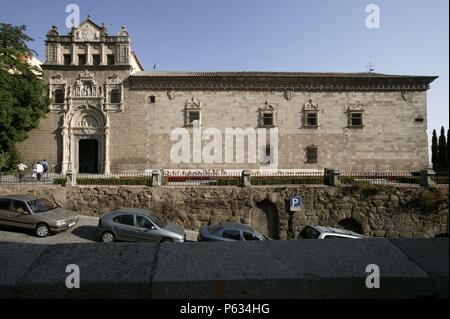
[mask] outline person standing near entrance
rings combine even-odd
[[[20,181],[22,181],[24,179],[25,175],[25,169],[29,168],[23,163],[21,163],[17,165],[19,180]]]
[[[43,173],[48,173],[49,167],[49,165],[46,159],[44,159],[41,163],[44,169]]]
[[[44,172],[44,167],[40,161],[36,164],[36,169],[35,167],[36,172],[37,180],[40,181],[42,177],[42,175]]]

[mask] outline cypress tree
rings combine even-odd
[[[438,171],[439,164],[438,159],[439,161],[438,154],[438,142],[436,130],[434,128],[432,135],[432,144],[431,149],[432,153],[431,158],[433,169],[433,170]]]
[[[448,165],[446,165],[446,149],[447,149],[445,133],[444,127],[441,127],[441,130],[439,138],[438,151],[438,169],[441,173],[448,170]]]

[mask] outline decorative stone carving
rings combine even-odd
[[[290,100],[291,100],[293,95],[292,91],[286,90],[285,89],[284,95],[285,99],[289,101]]]
[[[167,91],[167,95],[170,100],[174,100],[176,96],[176,92],[172,90],[168,90],[170,91]]]
[[[50,82],[50,84],[55,85],[62,85],[66,84],[66,82],[62,76],[62,75],[58,73],[58,74],[54,75],[56,76],[51,77]]]
[[[90,24],[88,23],[83,24],[78,30],[75,30],[75,40],[78,41],[99,41],[100,39],[100,31]]]
[[[194,96],[191,99],[186,102],[185,109],[201,109],[203,105],[203,103],[199,101],[198,102]]]
[[[407,101],[411,101],[412,99],[412,93],[408,91],[403,91],[402,90],[401,95],[403,99],[403,100]]]
[[[108,77],[106,81],[107,84],[119,84],[123,81],[122,80],[117,74],[113,74],[113,75]]]
[[[79,127],[88,128],[96,128],[99,126],[97,121],[96,118],[90,115],[84,115],[80,120],[78,124]]]
[[[365,105],[361,103],[357,103],[359,104],[349,105],[348,110],[350,112],[361,112],[365,111]]]
[[[259,126],[264,127],[264,126],[268,126],[264,124],[264,119],[265,115],[270,114],[272,115],[272,125],[269,126],[277,126],[276,125],[276,115],[275,106],[267,101],[265,101],[264,106],[258,109],[259,115]]]
[[[314,102],[313,99],[309,99],[308,102],[304,103],[303,110],[306,111],[318,111],[319,109],[318,103]]]

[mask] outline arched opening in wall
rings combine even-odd
[[[266,199],[255,204],[258,209],[252,211],[252,220],[251,226],[256,230],[274,239],[279,239],[279,219],[278,210],[275,204]]]
[[[347,230],[353,231],[360,234],[363,234],[363,228],[361,224],[359,222],[352,218],[347,218],[342,220],[337,224],[337,225]]]

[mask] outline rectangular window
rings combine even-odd
[[[100,56],[99,54],[95,54],[93,55],[92,56],[92,61],[93,65],[100,65]]]
[[[315,113],[307,113],[306,116],[306,126],[318,126],[318,118],[317,113],[313,112]]]
[[[64,61],[63,62],[65,66],[69,66],[71,63],[71,54],[64,54],[63,57]]]
[[[270,157],[271,155],[271,145],[269,144],[270,145],[266,145],[265,153],[267,157]]]
[[[316,164],[317,162],[317,147],[315,147],[311,146],[306,149],[306,163],[309,164]]]
[[[362,119],[363,114],[361,113],[354,113],[352,112],[350,116],[351,116],[350,122],[351,126],[359,127],[363,126],[363,117]]]
[[[274,123],[273,118],[273,114],[271,113],[267,113],[263,114],[263,126],[271,126],[275,125],[272,123]]]
[[[189,111],[189,124],[193,124],[194,122],[195,121],[200,122],[200,112],[198,111]]]
[[[83,54],[79,54],[78,57],[78,65],[80,65],[81,66],[86,64],[86,56]]]
[[[114,65],[115,63],[115,56],[113,54],[109,54],[108,56],[107,54],[107,65]]]

